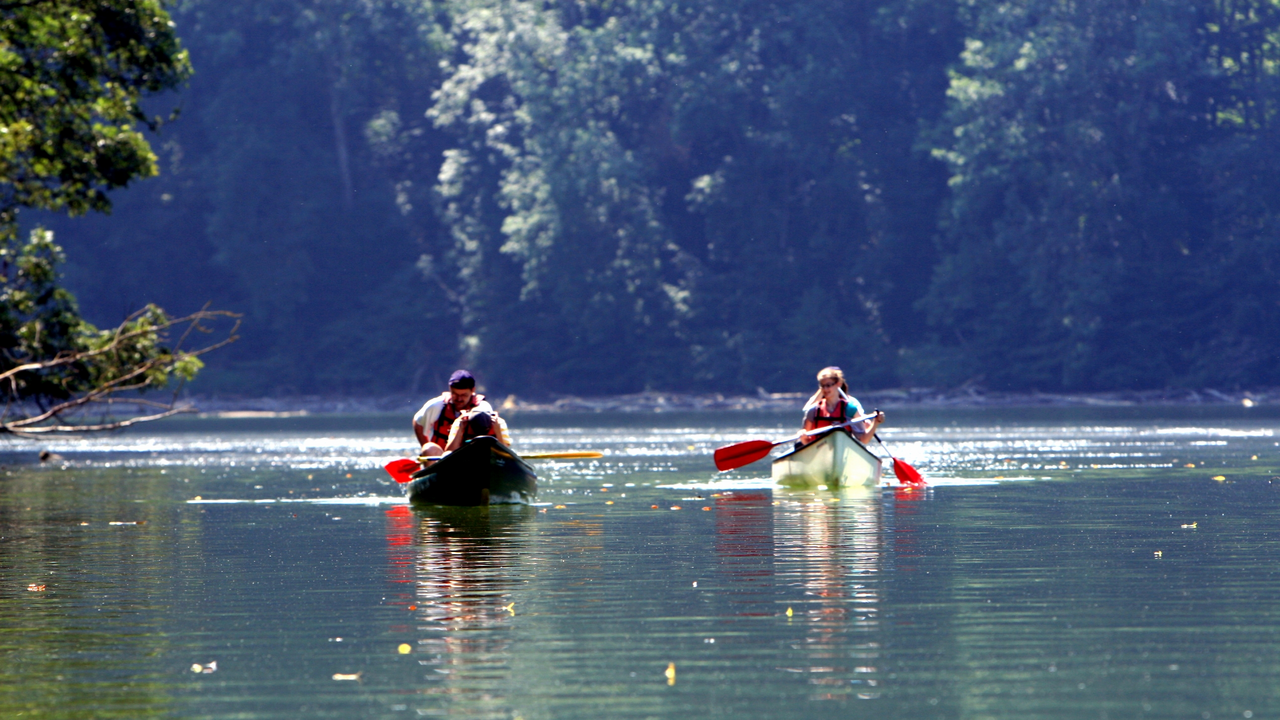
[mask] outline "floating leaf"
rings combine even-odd
[[[27,591],[32,592],[44,592],[46,589],[46,585],[42,584],[33,584],[35,583],[27,585]]]
[[[359,681],[362,673],[358,672],[353,674],[349,674],[337,673],[333,674],[332,679],[336,681]]]
[[[406,643],[402,643],[397,647],[399,654],[404,655],[412,653],[412,646]]]
[[[674,685],[676,681],[676,668],[675,663],[670,662],[664,674],[667,679],[668,685]]]

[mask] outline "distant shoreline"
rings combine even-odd
[[[1280,404],[1280,388],[1246,391],[1222,391],[1210,389],[1181,389],[1087,393],[1007,393],[972,387],[947,390],[927,389],[899,389],[858,392],[857,397],[864,407],[891,408],[1078,407],[1223,406],[1250,407]],[[574,412],[649,413],[715,411],[795,411],[808,399],[809,393],[769,393],[761,391],[754,395],[701,394],[652,392],[596,397],[564,396],[553,400],[529,401],[514,395],[503,397],[489,396],[489,400],[505,414],[548,414]],[[413,413],[429,396],[403,396],[353,397],[296,396],[272,398],[192,397],[187,399],[201,416],[229,418],[295,417],[313,415]]]

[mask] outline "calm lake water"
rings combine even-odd
[[[792,492],[771,487],[765,461],[721,476],[711,464],[713,448],[752,438],[780,439],[794,433],[795,417],[770,415],[514,416],[510,421],[517,450],[602,450],[600,461],[536,461],[541,491],[537,506],[410,510],[380,465],[411,449],[407,418],[316,417],[281,420],[177,420],[135,432],[41,443],[8,440],[0,452],[0,718],[701,718],[1276,718],[1280,709],[1280,412],[1260,408],[893,412],[880,437],[931,481],[928,491]],[[41,448],[64,459],[42,467],[33,460]]]

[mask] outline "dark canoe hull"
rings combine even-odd
[[[510,449],[492,437],[481,437],[468,442],[460,448],[429,467],[414,473],[414,479],[406,485],[405,491],[411,503],[458,506],[475,506],[493,503],[529,503],[535,498],[537,489],[536,475],[531,466]]]

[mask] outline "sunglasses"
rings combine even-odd
[[[838,382],[834,381],[821,381],[819,384],[821,388],[829,388],[838,385]]]

